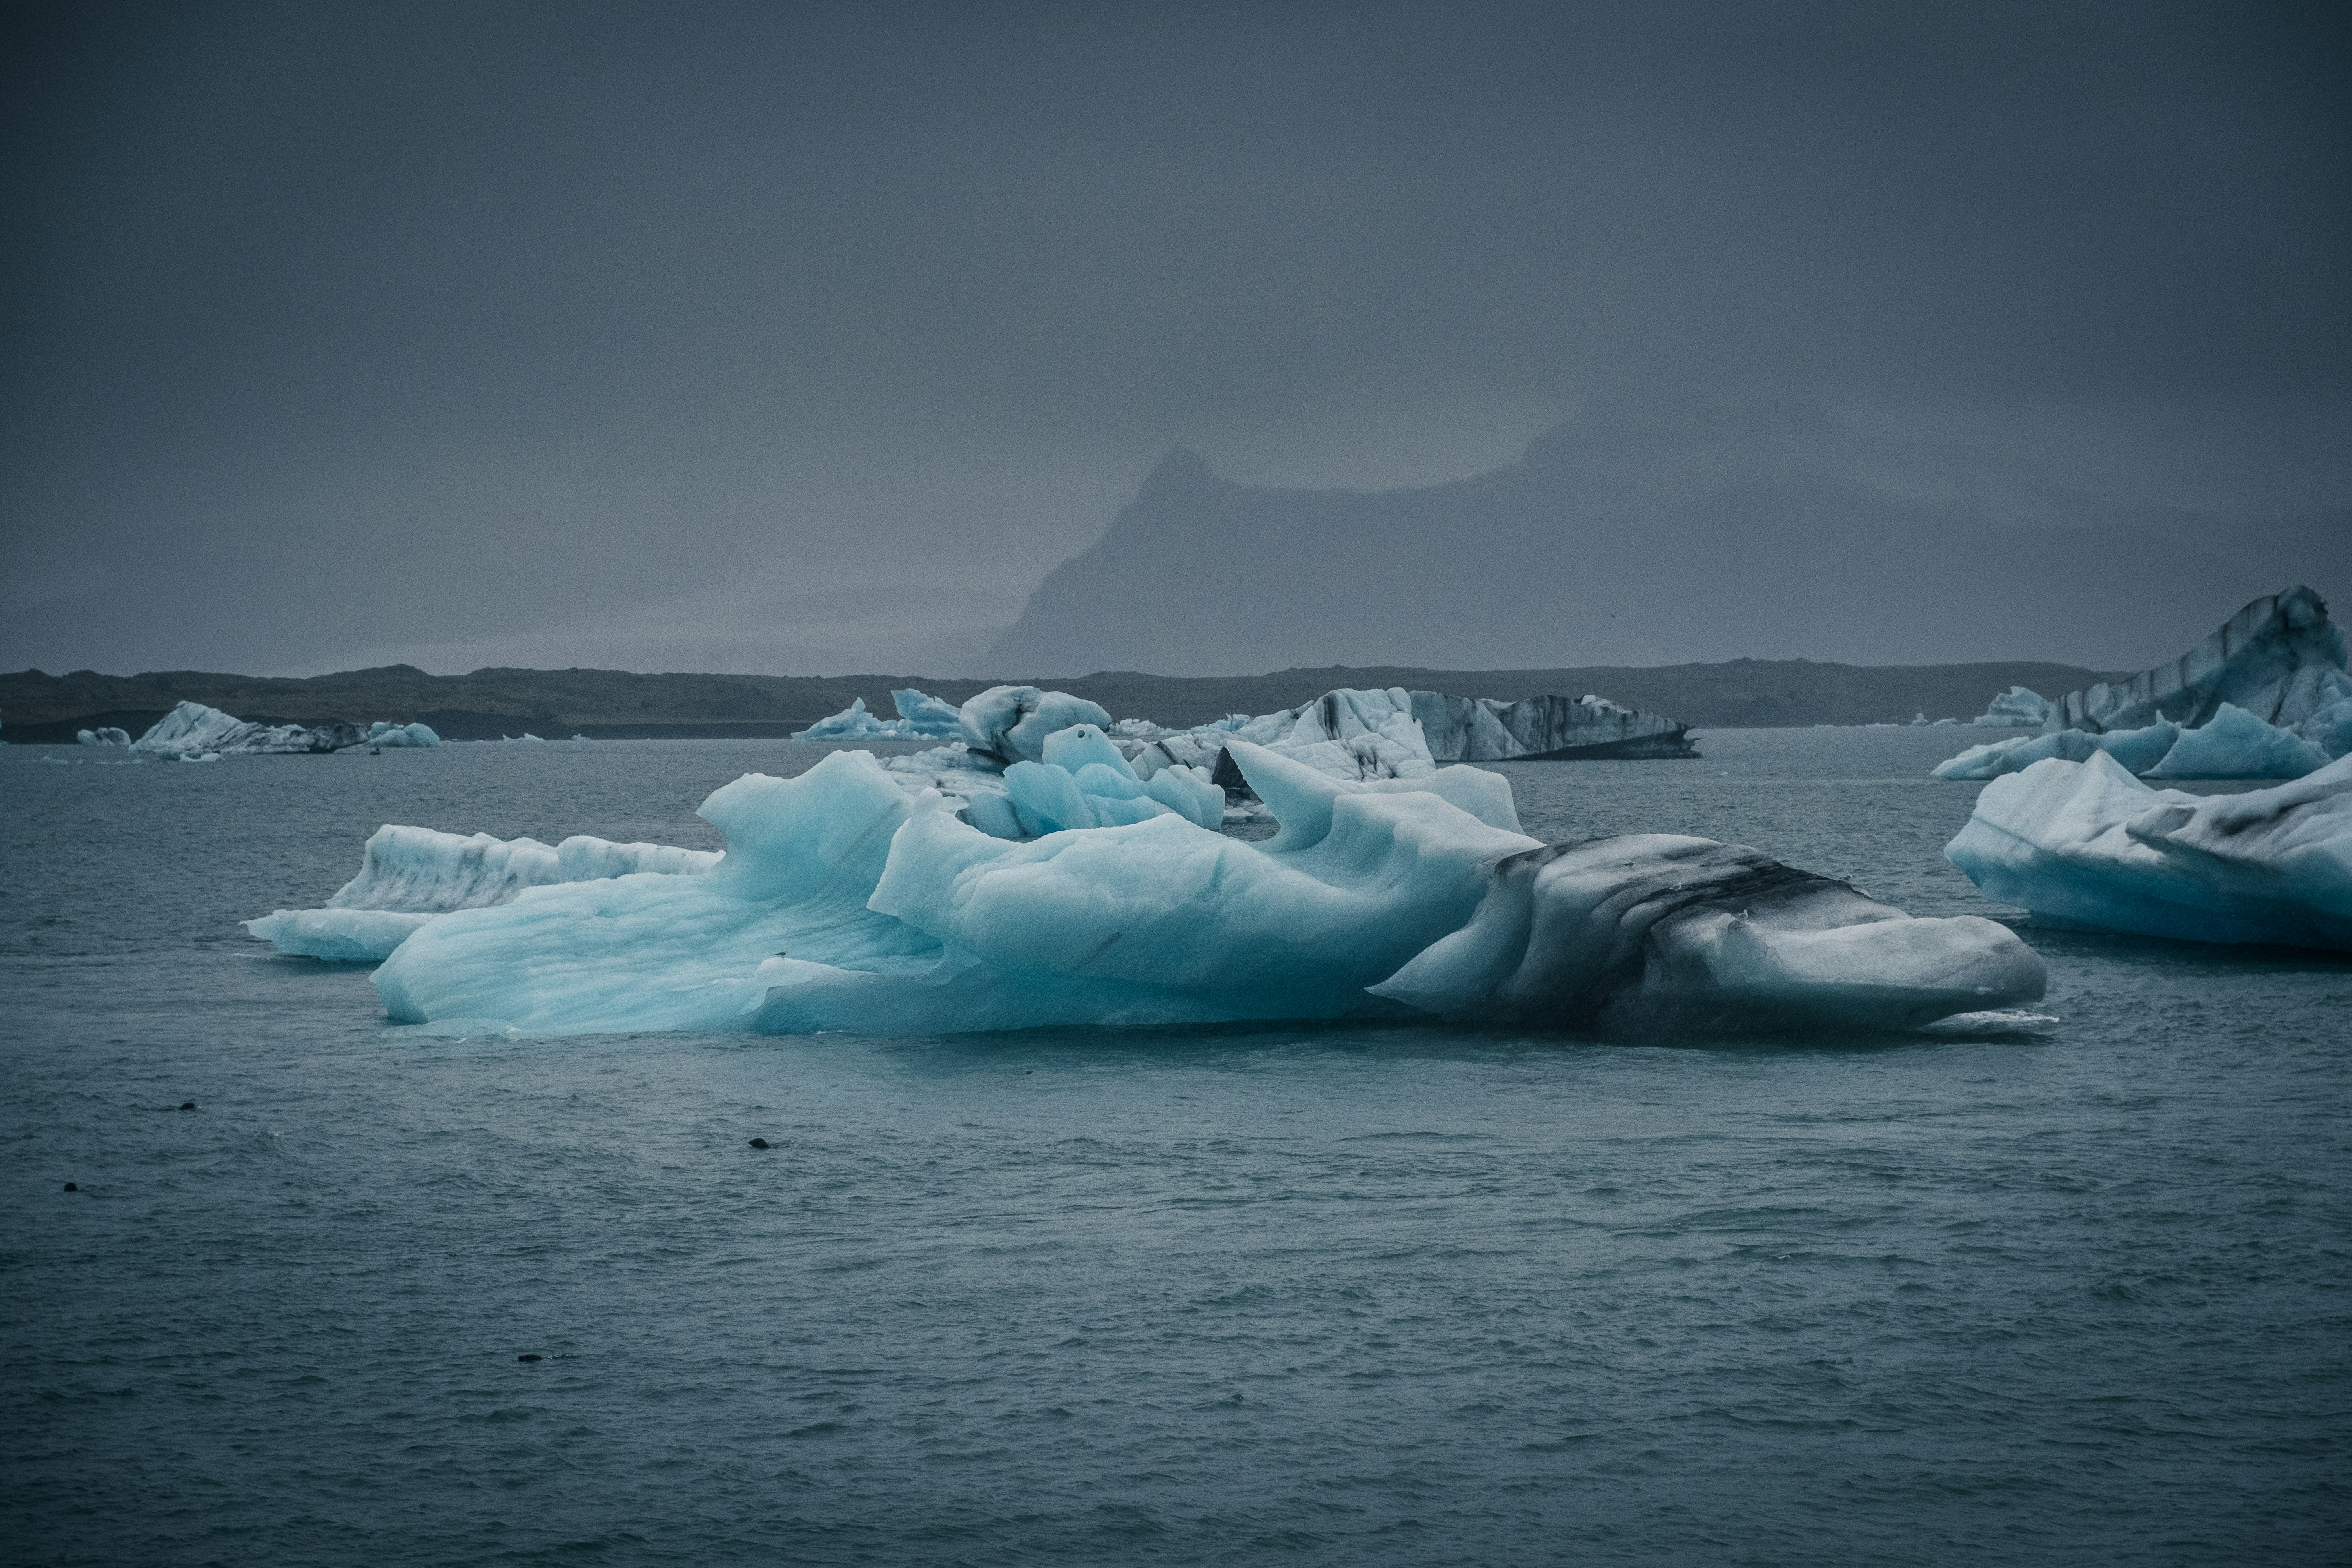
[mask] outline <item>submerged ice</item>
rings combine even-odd
[[[2150,787],[2103,752],[2080,761],[2052,758],[1986,785],[1969,821],[1945,855],[1990,897],[2029,910],[2037,923],[2214,942],[2255,942],[2352,950],[2352,755],[2293,782],[2242,794],[2205,796]]]
[[[1706,1017],[1755,1024],[1879,1026],[2011,1005],[2041,995],[2042,966],[2012,932],[1982,919],[1915,921],[1848,888],[1780,867],[1752,850],[1657,835],[1547,847],[1517,832],[1507,781],[1475,767],[1433,768],[1423,778],[1343,779],[1236,736],[1228,753],[1281,826],[1264,844],[1230,837],[1150,789],[1096,721],[1023,734],[1024,718],[1048,709],[1016,698],[965,716],[1007,764],[1009,810],[1046,831],[1016,838],[973,826],[936,790],[908,791],[867,752],[837,752],[793,780],[748,774],[711,795],[700,814],[727,835],[726,855],[705,871],[530,884],[505,901],[453,910],[419,924],[375,975],[388,1014],[404,1021],[484,1020],[549,1034],[660,1028],[903,1032],[1429,1013],[1570,1026]],[[1054,826],[1058,812],[1098,825]]]

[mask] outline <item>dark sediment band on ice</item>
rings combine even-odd
[[[2250,602],[2190,651],[2117,683],[2099,683],[2054,700],[2043,725],[2044,732],[2078,729],[2095,733],[2142,727],[2164,719],[2191,729],[2210,723],[2225,700],[2275,726],[2292,724],[2309,715],[2294,710],[2304,687],[2347,666],[2345,635],[2330,622],[2325,600],[2305,585]]]

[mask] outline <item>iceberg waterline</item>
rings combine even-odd
[[[2108,753],[2095,751],[2082,761],[2050,758],[1988,784],[1945,855],[1989,896],[2028,909],[2036,923],[2211,942],[2260,942],[2352,951],[2352,755],[2293,782],[2242,794],[2202,797],[2143,784]]]
[[[933,791],[909,796],[869,752],[838,752],[790,781],[750,773],[711,795],[700,813],[728,836],[726,857],[706,871],[531,885],[499,905],[456,910],[426,921],[395,949],[375,976],[388,1015],[404,1022],[487,1020],[544,1035],[656,1028],[904,1032],[1439,1013],[1582,1027],[1704,1014],[1757,1024],[1876,1025],[2015,1005],[2042,994],[2042,963],[2007,929],[1975,917],[1921,921],[1743,849],[1656,835],[1561,847],[1555,871],[1524,858],[1546,847],[1510,828],[1507,781],[1465,766],[1424,781],[1349,781],[1239,740],[1231,752],[1282,826],[1263,845],[1226,837],[1179,813],[1013,841],[975,829]],[[1433,945],[1468,928],[1475,939],[1408,971]]]

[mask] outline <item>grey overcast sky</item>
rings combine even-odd
[[[938,667],[970,629],[1009,623],[1045,573],[1098,536],[1162,452],[1183,444],[1247,481],[1374,487],[1448,479],[1502,463],[1583,400],[1667,389],[1801,389],[1878,420],[1977,441],[2126,499],[2252,514],[2341,507],[2351,494],[2352,93],[2345,7],[2221,4],[1159,5],[308,4],[17,6],[8,45],[0,665],[305,672],[404,658],[444,671],[495,662],[812,671]]]

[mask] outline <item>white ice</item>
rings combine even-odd
[[[750,774],[712,794],[700,813],[728,836],[726,858],[698,878],[653,874],[524,889],[510,903],[445,914],[403,942],[374,977],[389,1015],[403,1021],[485,1020],[542,1034],[673,1028],[903,1032],[1336,1016],[1413,1007],[1373,990],[1507,893],[1500,868],[1543,848],[1515,830],[1507,781],[1471,767],[1447,768],[1424,780],[1342,780],[1243,740],[1231,754],[1282,826],[1262,845],[1225,837],[1171,807],[1137,820],[1013,841],[970,826],[934,792],[909,796],[867,752],[840,752],[791,781]],[[1637,844],[1592,875],[1612,884],[1580,919],[1546,921],[1512,973],[1535,977],[1486,1008],[1458,982],[1431,1011],[1577,1025],[1642,1011],[1612,1005],[1652,990],[1715,1016],[1826,1024],[1875,1024],[2008,1005],[2041,994],[2041,963],[2005,929],[1979,920],[1919,921],[1748,851],[1677,838],[1662,851]],[[1006,774],[1041,781],[1012,808],[1098,813],[1101,802],[1158,800],[1124,793],[1097,725],[1054,731]],[[1731,858],[1703,877],[1688,863],[1690,845]],[[1836,935],[1844,927],[1880,921],[1903,931]]]
[[[366,737],[367,743],[373,745],[411,748],[437,746],[442,743],[437,732],[423,722],[412,722],[404,725],[395,724],[388,721],[376,721],[370,728]]]
[[[2028,727],[2039,729],[2046,719],[2050,706],[2049,701],[2022,685],[2013,685],[2005,692],[1992,699],[1986,711],[1971,721],[1976,725],[1989,727]]]
[[[85,729],[77,731],[77,742],[85,746],[118,746],[128,747],[131,742],[127,731],[116,727],[103,727],[95,731]]]
[[[134,751],[163,756],[198,758],[205,754],[247,754],[310,752],[316,749],[314,731],[300,725],[266,726],[243,721],[216,709],[184,700],[131,745]]]
[[[2126,771],[2138,775],[2179,779],[2282,779],[2300,777],[2327,764],[2329,753],[2294,731],[2278,728],[2231,704],[2224,703],[2207,725],[2189,730],[2163,719],[2142,728],[2095,734],[2075,729],[1979,744],[1937,765],[1931,776],[1945,780],[1982,781],[2012,774],[2046,759],[2082,763],[2099,752],[2113,757]]]
[[[2352,757],[2344,758],[2292,783],[2241,794],[2204,797],[2142,784],[2103,752],[2080,763],[2052,759],[1989,784],[1946,853],[1989,897],[2030,910],[2036,922],[2213,942],[2257,942],[2352,950]]]
[[[957,707],[911,688],[891,692],[898,718],[881,720],[868,711],[862,697],[854,699],[851,706],[794,734],[793,739],[817,741],[947,739],[960,734],[961,714]]]
[[[360,872],[320,909],[276,912],[244,923],[250,935],[273,942],[284,953],[348,962],[382,960],[415,930],[445,912],[508,903],[527,888],[614,878],[643,872],[691,876],[706,872],[720,859],[718,852],[575,836],[552,847],[529,837],[503,841],[487,834],[461,836],[417,826],[386,825],[368,838]]]

